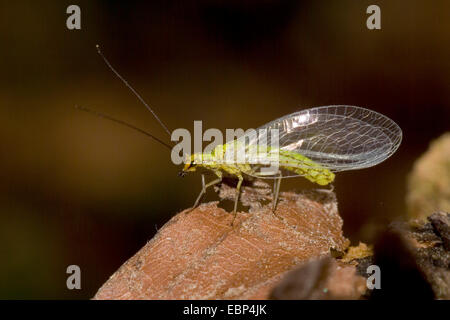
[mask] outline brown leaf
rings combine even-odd
[[[93,299],[266,299],[272,289],[287,271],[312,258],[328,255],[331,248],[343,251],[348,245],[348,241],[342,234],[342,221],[337,211],[337,205],[334,194],[329,191],[301,193],[283,193],[275,215],[268,206],[252,206],[251,213],[239,212],[232,226],[233,215],[218,207],[216,202],[204,204],[189,213],[184,211],[176,215],[159,231],[157,235],[119,269],[100,289]],[[258,198],[248,186],[243,195],[243,200],[248,202],[261,200],[265,195]]]

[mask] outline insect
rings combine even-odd
[[[259,127],[256,131],[277,130],[276,147],[267,147],[269,140],[266,135],[245,135],[230,142],[215,147],[212,151],[187,155],[184,166],[178,175],[183,176],[200,168],[212,171],[217,178],[206,184],[202,174],[202,189],[195,202],[193,208],[198,206],[207,189],[221,182],[224,176],[231,176],[238,179],[233,213],[236,213],[242,184],[247,177],[251,177],[274,180],[273,202],[272,209],[276,210],[281,181],[284,178],[301,176],[321,186],[328,185],[334,181],[336,172],[366,168],[376,165],[390,157],[398,148],[402,139],[402,131],[394,121],[379,113],[362,107],[342,105],[332,105],[303,110],[282,117]],[[113,67],[97,47],[98,52],[111,70],[115,73],[146,107],[170,136],[170,131],[141,97]],[[78,107],[83,110],[124,125],[143,133],[171,150],[171,146],[147,132],[132,125],[104,114]],[[224,161],[228,152],[238,152],[246,152],[243,161]],[[272,170],[268,167],[267,160],[276,153],[277,166]],[[261,149],[265,152],[255,152]]]

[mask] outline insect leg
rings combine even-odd
[[[237,209],[237,205],[238,203],[241,190],[241,186],[243,181],[243,177],[242,176],[238,176],[239,181],[238,182],[236,189],[236,196],[235,200],[233,213],[236,214]]]
[[[334,191],[334,186],[331,182],[329,191],[332,192]]]
[[[234,215],[231,225],[233,225],[236,217],[237,207],[240,196],[241,191],[241,187],[243,180],[243,176],[239,175],[238,178],[239,180],[237,184],[236,191],[236,195],[235,200],[233,213]]]
[[[275,180],[274,187],[274,192],[273,209],[272,207],[274,214],[276,209],[279,195],[280,186],[282,177],[280,172],[280,174],[279,177]]]
[[[193,206],[191,209],[191,210],[195,209],[198,205],[202,197],[206,192],[207,188],[208,188],[221,182],[222,180],[222,176],[220,175],[218,175],[218,179],[216,179],[206,184],[205,185],[204,175],[202,175],[202,189]]]

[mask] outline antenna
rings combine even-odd
[[[81,106],[75,105],[75,108],[100,117],[114,122],[125,126],[143,134],[150,137],[155,141],[159,143],[164,146],[170,150],[172,149],[172,147],[158,138],[149,133],[144,130],[137,127],[124,121],[114,118],[113,117],[103,113],[91,110],[87,108]]]
[[[115,70],[108,60],[103,54],[100,49],[100,47],[97,43],[96,48],[98,53],[102,58],[106,64],[117,77],[125,84],[140,101],[152,114],[159,123],[167,133],[170,138],[171,134],[169,130],[165,124],[163,123],[152,109],[136,91],[119,73]]]

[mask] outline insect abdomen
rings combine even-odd
[[[322,185],[327,185],[334,181],[335,175],[329,170],[321,166],[310,159],[296,152],[280,150],[280,165],[283,169],[291,171],[296,173],[304,177],[310,181],[317,184]]]

